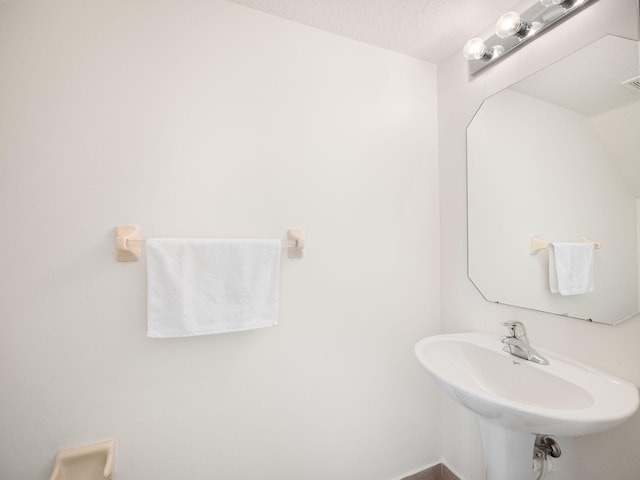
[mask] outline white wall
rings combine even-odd
[[[439,213],[435,66],[220,1],[22,0],[0,4],[0,216],[4,230],[0,257],[0,477],[13,480],[48,478],[57,449],[110,438],[117,439],[117,479],[230,479],[391,479],[440,460],[439,397],[412,354],[415,341],[439,331]],[[145,337],[145,262],[124,264],[113,261],[113,226],[127,223],[140,224],[143,236],[284,237],[287,227],[303,227],[308,242],[304,260],[282,260],[281,319],[278,327],[242,333],[160,341]]]
[[[486,100],[467,129],[469,276],[488,300],[606,323],[617,323],[638,311],[638,289],[636,201],[609,155],[607,148],[587,117],[569,109],[508,89]],[[580,241],[585,237],[599,241],[603,246],[594,254],[594,291],[587,294],[566,296],[551,293],[549,285],[549,249],[530,255],[530,237],[533,233],[548,241]]]
[[[636,196],[640,198],[640,164],[637,160],[637,153],[640,149],[640,138],[637,134],[637,129],[631,128],[640,119],[640,95],[638,95],[639,100],[602,113],[591,118],[592,124],[609,150],[610,155],[617,165],[628,183],[628,187]]]
[[[472,80],[468,80],[464,58],[456,54],[439,66],[438,75],[441,224],[441,301],[444,331],[449,332],[477,330],[501,334],[500,322],[510,319],[522,320],[527,326],[533,343],[589,363],[636,383],[640,383],[640,350],[637,345],[640,334],[640,321],[634,319],[615,326],[601,325],[485,302],[467,277],[466,236],[466,191],[465,132],[467,126],[483,99],[607,33],[614,33],[636,38],[638,30],[638,8],[636,0],[620,0],[612,2],[596,2],[588,8]],[[553,475],[553,479],[564,480],[609,478],[619,480],[635,480],[640,474],[640,458],[637,454],[637,446],[640,441],[640,415],[636,415],[630,422],[610,432],[576,439],[559,438],[564,454],[555,464],[558,469]],[[444,460],[466,480],[479,480],[483,478],[482,455],[479,433],[471,415],[445,399],[443,414]]]

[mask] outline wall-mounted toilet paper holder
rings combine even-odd
[[[115,465],[115,442],[111,440],[98,443],[72,448],[61,450],[57,453],[53,472],[49,480],[60,480],[68,478],[64,473],[64,469],[74,463],[79,461],[86,460],[90,457],[104,457],[104,467],[101,472],[104,479],[109,480],[112,478]]]

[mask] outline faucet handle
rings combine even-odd
[[[527,341],[527,337],[526,328],[522,322],[516,321],[507,321],[502,323],[503,326],[506,326],[509,331],[510,336]]]

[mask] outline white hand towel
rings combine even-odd
[[[150,239],[146,242],[148,283],[148,337],[180,337],[239,331],[276,325],[278,316],[279,278],[281,244],[279,240],[162,239]]]
[[[593,291],[593,273],[594,245],[587,243],[573,243],[551,242],[551,248],[549,252],[549,279],[550,289],[552,293],[559,293],[562,295],[573,295],[589,293]]]

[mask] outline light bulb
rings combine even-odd
[[[496,45],[492,47],[487,46],[481,38],[476,37],[469,40],[465,45],[463,49],[463,55],[466,60],[490,60],[502,54],[505,50],[502,45]]]
[[[463,49],[463,55],[465,59],[470,60],[478,60],[484,57],[487,53],[487,48],[485,42],[480,38],[476,37],[469,40],[465,45]]]
[[[519,35],[526,33],[528,27],[527,23],[523,21],[518,13],[514,12],[507,12],[499,18],[496,24],[496,35],[500,38],[506,38],[510,36]]]

